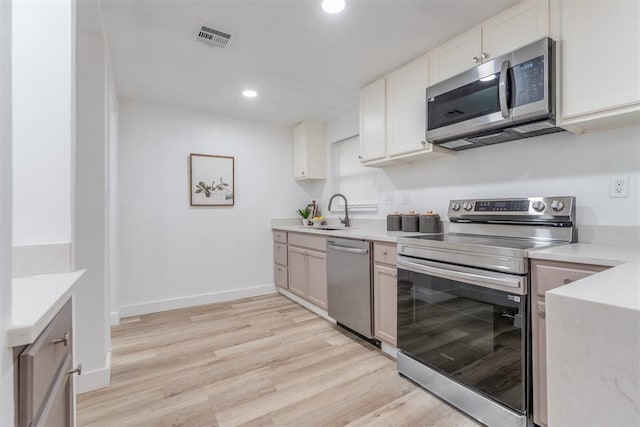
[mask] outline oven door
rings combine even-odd
[[[398,256],[398,347],[405,354],[456,381],[520,413],[526,413],[528,368],[527,345],[528,340],[527,277],[493,272]]]

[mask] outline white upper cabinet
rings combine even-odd
[[[466,32],[429,52],[430,74],[429,84],[431,85],[469,69],[480,63],[485,62],[549,35],[549,0],[526,0],[487,21],[480,26]]]
[[[386,123],[386,93],[385,78],[382,78],[360,89],[360,161],[365,162],[384,158],[386,153],[385,131]]]
[[[549,0],[528,0],[509,9],[486,22],[482,26],[482,51],[486,60],[505,54],[549,35]]]
[[[558,42],[558,56],[560,64],[559,126],[576,133],[640,123],[640,3],[636,0],[608,1],[596,0],[566,1],[553,0],[551,6],[552,35]]]
[[[449,77],[453,76],[473,67],[481,62],[482,42],[482,32],[480,27],[466,32],[429,52],[429,85],[432,85]]]
[[[326,179],[326,127],[324,122],[308,120],[295,125],[293,129],[293,160],[294,176],[296,180],[313,179]]]
[[[410,163],[427,157],[432,158],[453,155],[453,151],[430,144],[425,141],[425,123],[426,89],[428,81],[428,58],[424,56],[395,70],[384,78],[378,80],[362,88],[360,92],[360,139],[361,147],[360,162],[366,166],[381,167],[404,163]]]
[[[387,116],[386,127],[387,155],[392,156],[409,153],[425,149],[427,145],[425,138],[425,113],[426,97],[425,93],[428,82],[428,62],[426,56],[424,56],[394,71],[387,76],[386,83],[387,94],[386,99]]]

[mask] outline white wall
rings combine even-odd
[[[109,186],[108,177],[108,114],[109,102],[108,57],[104,39],[78,33],[76,56],[76,110],[75,205],[73,269],[86,269],[76,294],[76,349],[78,362],[83,363],[84,372],[77,380],[78,389],[80,393],[108,385],[110,372],[109,359],[110,344],[109,313],[110,300],[107,283],[107,267],[106,262],[108,255],[107,228],[107,194]]]
[[[12,314],[11,269],[11,249],[12,179],[11,138],[12,134],[11,91],[11,11],[12,1],[0,1],[0,426],[14,426],[13,367],[12,351],[6,344],[7,332]]]
[[[126,315],[274,291],[273,282],[271,218],[294,217],[296,209],[309,202],[310,198],[293,179],[292,164],[291,129],[287,127],[162,106],[149,103],[119,99],[119,193],[120,284],[118,292],[122,315]],[[235,207],[189,207],[189,153],[235,156]]]
[[[73,128],[73,98],[74,60],[73,56],[75,31],[72,1],[39,1],[17,0],[13,6],[13,140],[13,245],[28,245],[71,242],[71,203],[72,181],[71,160]]]
[[[379,209],[376,217],[383,217],[393,210],[407,211],[411,209],[418,211],[434,210],[446,215],[449,199],[462,198],[574,195],[577,199],[577,216],[579,225],[640,225],[640,126],[635,126],[583,135],[576,135],[566,132],[499,144],[460,152],[452,158],[411,164],[383,169],[378,176],[379,198]],[[328,143],[333,142],[358,131],[358,115],[352,113],[337,118],[328,124]],[[609,182],[612,175],[621,175],[630,177],[630,198],[609,198]],[[323,201],[330,195],[331,188],[324,188]],[[409,196],[409,204],[404,204],[405,195]]]

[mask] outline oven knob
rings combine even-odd
[[[470,211],[472,208],[473,207],[472,204],[471,204],[467,202],[466,201],[463,205],[463,207],[466,211]]]
[[[562,201],[554,200],[551,204],[551,208],[555,211],[560,211],[564,208],[564,204]]]
[[[451,205],[451,209],[454,211],[458,211],[460,208],[461,207],[460,204],[456,203],[454,203]]]
[[[545,208],[545,204],[541,201],[536,201],[534,202],[533,202],[532,206],[535,211],[540,212],[544,210]]]

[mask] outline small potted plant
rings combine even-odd
[[[303,227],[308,225],[308,220],[311,214],[311,208],[308,206],[303,209],[298,209],[297,212],[301,217],[302,219],[302,223]]]

